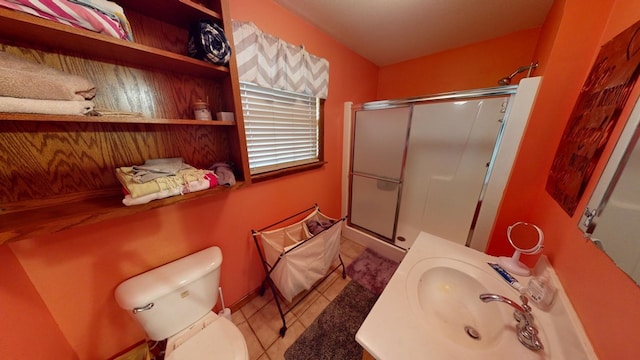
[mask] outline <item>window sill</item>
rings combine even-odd
[[[286,168],[253,175],[251,177],[251,183],[256,183],[297,173],[298,173],[310,170],[318,169],[324,166],[327,162],[324,161],[314,162],[314,163],[295,166]]]

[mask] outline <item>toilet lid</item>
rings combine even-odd
[[[195,360],[204,359],[227,360],[246,360],[249,358],[246,343],[242,334],[238,328],[229,320],[219,315],[216,319],[194,335],[190,335],[183,343],[180,339],[175,339],[174,343],[179,344],[171,351],[167,348],[167,355],[165,359],[170,360]]]

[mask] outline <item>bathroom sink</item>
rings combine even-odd
[[[493,271],[488,265],[486,270],[456,259],[440,257],[419,260],[408,272],[406,283],[407,297],[411,311],[415,314],[427,336],[439,344],[441,351],[448,351],[451,358],[464,358],[467,353],[473,352],[473,358],[497,358],[508,353],[510,358],[527,359],[544,358],[544,351],[538,354],[525,348],[517,339],[513,308],[505,304],[485,303],[479,299],[479,295],[485,293],[507,294],[517,300],[518,298],[512,295],[514,290],[488,271]],[[544,343],[543,329],[538,329],[541,337]]]
[[[509,359],[528,360],[547,359],[554,360],[597,359],[576,316],[564,294],[559,291],[556,300],[551,308],[545,311],[533,307],[533,324],[538,330],[538,337],[543,346],[541,350],[532,350],[524,346],[518,336],[517,322],[514,318],[514,308],[522,303],[519,297],[519,292],[506,283],[487,263],[496,263],[496,258],[427,233],[421,233],[401,263],[380,297],[356,334],[356,339],[363,348],[378,360],[395,360]],[[514,307],[502,301],[481,301],[480,295],[486,293],[497,294],[514,302]],[[557,286],[559,281],[549,264],[544,263]],[[526,278],[516,276],[522,285],[526,283]]]
[[[510,294],[512,290],[506,285],[495,279],[495,275],[488,274],[481,269],[466,263],[448,258],[428,258],[416,263],[408,274],[406,284],[407,296],[411,309],[421,321],[425,330],[433,336],[460,346],[475,348],[489,348],[496,345],[502,335],[509,336],[515,345],[519,345],[514,334],[515,328],[512,313],[514,309],[506,305],[486,304],[479,299],[480,294],[494,292]]]

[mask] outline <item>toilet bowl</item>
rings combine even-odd
[[[218,247],[210,247],[148,271],[124,281],[116,288],[115,295],[116,301],[123,309],[128,310],[139,323],[151,340],[167,340],[164,359],[179,360],[213,359],[220,360],[245,360],[249,358],[246,343],[240,330],[227,318],[216,314],[211,310],[217,301],[222,253]]]

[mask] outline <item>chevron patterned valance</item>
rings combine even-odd
[[[326,99],[328,94],[329,70],[329,62],[325,59],[309,54],[303,47],[291,45],[276,37],[263,32],[250,22],[233,21],[233,35],[235,46],[235,53],[240,81],[250,82],[263,87],[291,91]]]

